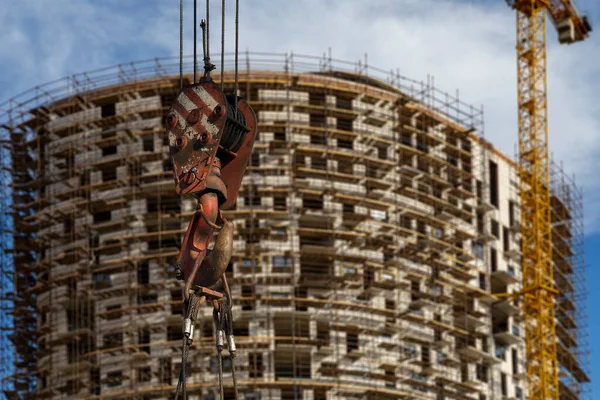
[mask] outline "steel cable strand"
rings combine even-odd
[[[197,313],[198,306],[201,301],[195,294],[192,294],[187,302],[189,306],[186,319],[190,319],[191,321],[189,336],[186,336],[185,328],[186,327],[184,322],[184,327],[182,355],[182,363],[177,388],[175,394],[175,400],[179,399],[179,394],[182,393],[183,399],[187,400],[186,379],[186,374],[185,372],[187,361],[189,354],[189,348],[193,340],[193,329],[192,329]]]
[[[183,87],[183,0],[180,0],[180,91]]]
[[[221,91],[224,92],[224,62],[225,40],[225,0],[222,0],[222,27],[221,34],[222,32],[221,41],[221,81],[220,85],[221,87]]]
[[[222,365],[223,334],[222,331],[222,321],[221,317],[223,312],[216,308],[213,311],[213,322],[215,327],[216,343],[217,352],[218,370],[219,391],[221,400],[224,400],[223,388]],[[219,304],[219,308],[223,309],[222,308],[222,304]]]
[[[227,307],[225,315],[226,319],[227,338],[228,348],[230,355],[233,386],[234,386],[235,400],[239,398],[237,385],[235,361],[236,355],[236,350],[233,333],[233,323],[232,308],[231,299],[228,295],[227,298],[229,304]]]

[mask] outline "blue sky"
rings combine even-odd
[[[368,53],[369,63],[385,70],[399,68],[402,75],[421,80],[432,74],[436,79],[436,86],[453,94],[458,87],[462,101],[485,106],[486,137],[512,157],[517,135],[515,29],[515,15],[502,0],[320,0],[285,1],[241,0],[240,48],[268,52],[293,52],[303,54],[320,55],[331,47],[335,58],[353,61]],[[132,61],[178,54],[178,2],[163,0],[0,0],[0,102],[36,85],[75,73]],[[576,175],[585,195],[586,254],[589,267],[588,274],[589,310],[600,308],[600,295],[591,290],[591,283],[600,280],[600,274],[595,266],[600,260],[600,188],[596,161],[600,155],[600,31],[600,7],[595,0],[578,0],[576,5],[598,23],[597,30],[590,40],[575,46],[559,46],[550,24],[548,56],[550,147],[555,159],[564,161],[566,172]],[[591,340],[595,386],[600,390],[600,341]],[[590,314],[590,338],[600,336],[600,322]],[[213,32],[219,28],[217,1],[213,0]],[[191,50],[191,14],[188,14],[186,49]],[[233,0],[228,0],[228,23],[231,27]],[[218,49],[217,35],[213,35],[211,49]],[[192,0],[184,0],[186,10],[191,11]],[[232,50],[234,41],[229,40],[225,50]]]

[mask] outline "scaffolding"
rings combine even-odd
[[[511,200],[518,209],[518,195],[509,189],[515,164],[483,139],[483,112],[436,88],[432,76],[422,83],[369,65],[367,57],[355,63],[335,60],[329,52],[320,57],[285,54],[246,53],[246,68],[240,71],[240,90],[259,116],[259,133],[236,207],[224,214],[235,224],[234,255],[227,271],[236,301],[234,333],[238,339],[239,386],[247,398],[299,399],[388,398],[481,400],[501,395],[524,399],[522,325],[517,304],[494,295],[519,290],[518,216],[501,211]],[[180,364],[182,293],[172,269],[186,225],[195,208],[190,200],[176,197],[162,120],[179,87],[177,58],[164,58],[132,63],[76,75],[35,88],[2,105],[3,157],[12,156],[3,176],[2,203],[15,206],[3,217],[2,279],[13,284],[2,287],[3,350],[11,339],[18,357],[13,371],[3,370],[3,389],[12,396],[44,398],[163,398],[173,391]],[[208,399],[215,398],[216,360],[213,350],[211,309],[202,309],[190,358],[188,392]],[[583,302],[581,287],[572,291],[577,305],[574,328],[568,328],[582,350]],[[574,359],[570,371],[586,367],[583,358]],[[225,74],[225,88],[233,89],[233,74]],[[225,69],[233,68],[233,54],[226,54]],[[187,58],[183,68],[191,72],[193,60]],[[581,246],[581,237],[566,246]],[[578,207],[573,199],[565,208]]]
[[[555,285],[560,294],[556,301],[557,356],[559,363],[559,386],[561,398],[570,399],[591,398],[589,345],[586,288],[586,272],[584,251],[583,208],[583,196],[581,190],[576,187],[574,179],[565,174],[562,164],[551,162],[551,210]]]

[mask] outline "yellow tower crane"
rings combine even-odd
[[[559,399],[558,364],[556,347],[555,298],[558,292],[554,285],[552,253],[550,183],[547,117],[547,90],[546,15],[550,18],[558,33],[560,44],[569,44],[585,40],[591,32],[591,26],[585,17],[581,17],[570,0],[508,0],[507,2],[517,13],[518,98],[519,160],[522,238],[523,289],[520,293],[523,297],[523,307],[525,319],[528,385],[529,400]]]

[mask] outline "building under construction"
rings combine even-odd
[[[247,54],[239,79],[241,92],[258,114],[260,131],[236,207],[224,215],[235,223],[234,256],[228,270],[234,301],[238,385],[244,399],[448,399],[475,400],[528,398],[523,318],[519,302],[499,295],[521,289],[519,182],[515,163],[483,139],[483,112],[435,88],[432,78],[420,83],[367,65],[294,55]],[[3,204],[2,309],[2,384],[7,398],[168,399],[174,391],[181,362],[182,285],[172,272],[180,243],[195,206],[194,200],[176,196],[163,118],[179,89],[177,59],[156,59],[77,75],[34,89],[6,103],[2,119]],[[559,293],[556,310],[561,400],[590,398],[581,193],[557,165],[552,173],[553,247],[555,283]],[[210,307],[203,307],[189,360],[187,389],[193,398],[217,399],[217,366]],[[233,88],[233,74],[225,74],[225,87]],[[233,394],[230,380],[225,382],[227,399]]]

